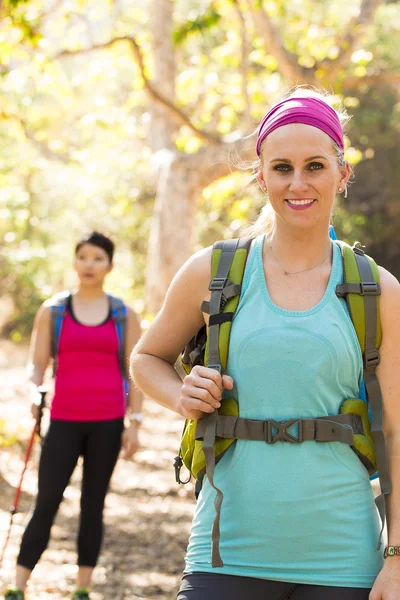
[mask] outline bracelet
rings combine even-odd
[[[139,425],[143,423],[143,414],[141,413],[132,413],[128,415],[127,418],[129,421],[130,422],[135,422],[139,424]]]
[[[396,556],[394,555],[400,556],[400,546],[398,545],[394,546],[387,546],[384,551],[384,557],[385,559],[390,556]]]

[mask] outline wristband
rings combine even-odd
[[[143,414],[141,413],[132,413],[127,416],[129,422],[135,422],[140,425],[141,424],[143,423]]]
[[[385,559],[389,557],[390,556],[396,556],[394,555],[400,556],[400,546],[398,545],[394,546],[387,546],[384,551],[384,557]]]

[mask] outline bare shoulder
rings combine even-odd
[[[167,303],[169,298],[174,297],[176,293],[183,294],[185,298],[192,297],[197,306],[199,297],[203,300],[207,294],[209,284],[211,277],[211,267],[212,247],[208,247],[197,252],[189,258],[179,270],[175,276],[171,284],[167,294],[166,301]]]
[[[381,313],[383,322],[387,319],[400,318],[400,284],[396,277],[384,268],[380,266],[378,266],[381,286]]]
[[[182,267],[178,273],[179,274],[181,273],[183,277],[197,281],[199,285],[204,284],[208,285],[211,278],[211,267],[212,247],[208,247],[203,249],[202,249],[191,256]]]
[[[51,309],[52,303],[52,299],[50,298],[43,303],[36,314],[35,321],[38,323],[49,323],[50,321]]]
[[[179,270],[170,284],[163,306],[153,322],[136,347],[136,353],[149,354],[163,359],[173,364],[182,349],[193,336],[205,323],[203,314],[200,309],[201,304],[209,295],[208,287],[211,277],[211,264],[212,248],[206,248],[196,253],[190,258],[185,263]]]

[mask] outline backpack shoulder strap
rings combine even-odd
[[[247,256],[252,239],[235,239],[216,243],[213,247],[212,258],[212,279],[209,286],[211,293],[210,301],[202,303],[201,310],[210,314],[205,354],[205,364],[210,368],[216,369],[222,374],[226,367],[228,357],[229,339],[233,317],[238,305]],[[216,438],[216,428],[218,417],[218,411],[216,410],[204,417],[207,421],[203,439],[202,449],[204,453],[206,466],[206,474],[210,484],[216,492],[215,504],[216,514],[212,528],[212,566],[224,566],[219,551],[220,527],[220,517],[223,495],[220,489],[216,487],[213,480],[215,465],[215,454],[214,445]]]
[[[379,297],[381,293],[378,268],[374,260],[365,254],[360,243],[356,242],[352,248],[344,242],[337,242],[342,252],[344,271],[344,283],[336,286],[336,294],[340,297],[345,297],[349,311],[357,336],[360,345],[363,361],[363,372],[367,401],[372,410],[372,416],[371,431],[374,442],[381,489],[381,495],[376,498],[376,504],[381,517],[382,528],[378,546],[380,546],[383,528],[385,523],[385,496],[390,493],[391,487],[383,428],[383,413],[381,389],[376,374],[376,368],[380,361],[379,349],[381,344],[382,336],[379,303]]]
[[[344,270],[344,283],[337,286],[336,291],[338,296],[346,297],[349,310],[359,341],[365,364],[370,364],[378,359],[382,337],[379,304],[380,288],[378,267],[373,259],[365,254],[358,242],[352,247],[341,241],[337,241],[342,253]]]
[[[128,379],[125,350],[126,352],[126,341],[127,319],[127,308],[123,301],[119,298],[109,295],[108,296],[110,301],[111,311],[111,317],[115,325],[118,341],[118,357],[120,369],[124,380]]]
[[[229,341],[232,321],[239,302],[246,261],[252,240],[251,238],[243,238],[216,242],[213,247],[212,258],[212,279],[209,286],[211,293],[210,301],[202,303],[201,309],[210,314],[205,355],[205,363],[207,367],[215,368],[222,373],[226,368],[228,357]]]
[[[65,314],[67,302],[71,295],[71,291],[64,291],[54,295],[50,300],[51,334],[51,356],[55,362],[58,351],[62,325]],[[55,364],[54,366],[54,373],[55,371]]]

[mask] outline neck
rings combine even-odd
[[[325,225],[319,228],[314,228],[311,231],[307,229],[301,230],[283,227],[277,224],[276,228],[268,239],[268,246],[272,249],[272,253],[279,262],[281,266],[290,271],[296,271],[310,268],[330,257],[331,249],[331,241],[328,234],[328,229]]]
[[[105,293],[103,289],[102,285],[96,286],[92,286],[88,287],[81,284],[75,294],[75,296],[83,300],[88,301],[97,300],[105,296]]]

